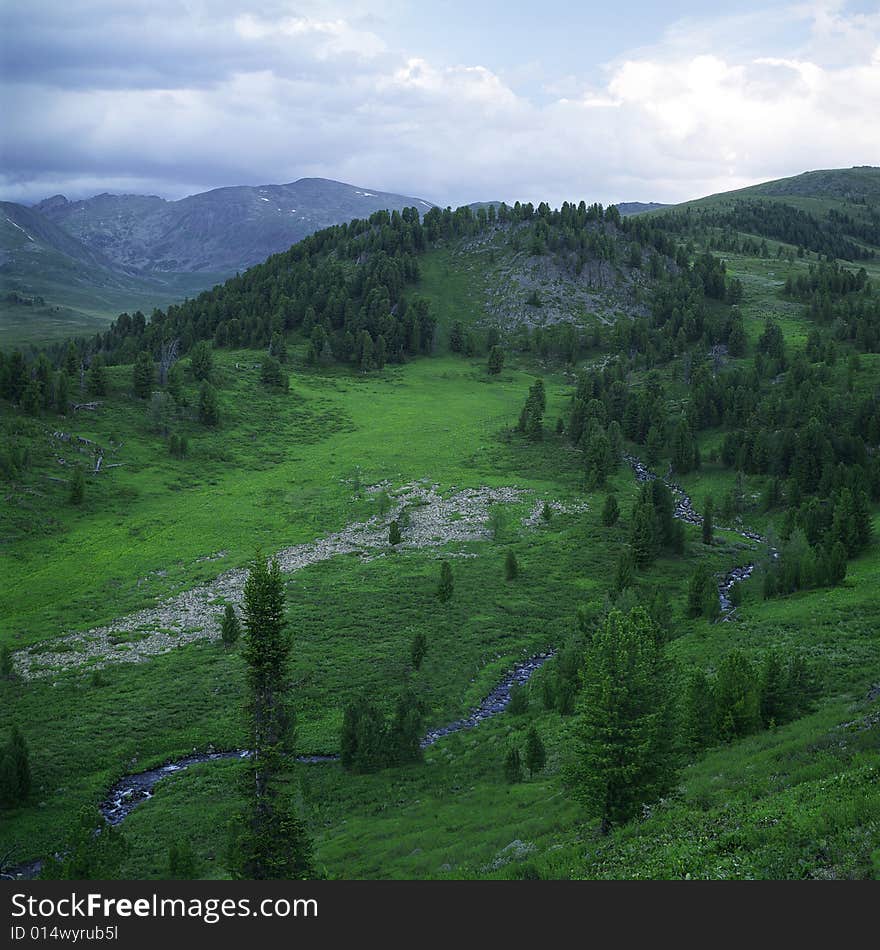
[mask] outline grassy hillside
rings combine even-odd
[[[0,639],[32,676],[0,680],[0,739],[15,721],[30,744],[34,789],[30,800],[2,813],[0,853],[22,861],[58,848],[82,805],[97,804],[115,779],[197,750],[244,747],[244,658],[201,630],[125,618],[212,589],[218,615],[228,599],[224,578],[261,550],[289,552],[366,524],[350,553],[315,557],[285,574],[299,753],[335,753],[345,704],[364,694],[388,713],[405,681],[425,702],[425,729],[465,716],[518,660],[552,648],[564,653],[536,672],[514,706],[470,730],[445,737],[425,750],[425,762],[355,775],[337,762],[291,766],[287,781],[314,841],[319,868],[330,877],[866,878],[880,876],[880,716],[879,521],[876,499],[870,503],[871,539],[848,557],[843,581],[781,594],[764,590],[768,548],[729,529],[750,530],[770,538],[788,564],[795,479],[784,480],[775,502],[754,448],[729,458],[736,438],[772,438],[788,429],[799,397],[833,419],[839,440],[824,448],[861,461],[827,467],[827,478],[872,478],[880,356],[843,332],[863,291],[833,296],[837,323],[814,317],[813,300],[785,290],[817,272],[817,254],[771,238],[764,255],[737,231],[738,250],[714,250],[727,267],[716,296],[697,294],[685,275],[703,267],[707,290],[720,274],[699,255],[719,237],[708,230],[675,236],[661,255],[643,233],[590,222],[583,233],[613,235],[614,252],[577,259],[550,224],[541,246],[541,221],[526,221],[431,241],[402,293],[425,301],[437,324],[433,352],[367,370],[342,360],[319,363],[301,326],[286,329],[288,393],[260,382],[266,348],[214,347],[212,380],[219,394],[220,426],[198,421],[199,383],[185,355],[180,401],[170,416],[133,394],[130,361],[108,366],[108,390],[94,410],[30,415],[6,402],[0,412],[4,445],[29,449],[27,463],[5,455]],[[759,665],[771,650],[803,660],[812,684],[803,710],[737,737],[677,747],[677,778],[668,792],[604,836],[566,781],[580,719],[557,704],[568,655],[580,656],[608,609],[650,605],[678,683],[695,670],[714,676],[736,650]],[[120,826],[129,848],[115,874],[146,878],[167,877],[170,843],[190,841],[200,877],[226,877],[227,826],[243,802],[243,763],[217,760],[172,775]],[[680,417],[690,412],[701,465],[673,475],[700,511],[711,494],[718,526],[709,545],[699,525],[685,524],[682,551],[665,548],[620,586],[620,559],[630,548],[643,494],[629,466],[615,457],[601,484],[596,420],[617,397],[633,402],[620,449],[650,460],[658,473],[677,463]],[[692,615],[688,608],[691,580],[701,565],[716,574],[764,561],[726,620]],[[514,784],[505,781],[504,758],[535,727],[547,748],[546,767]],[[766,400],[742,421],[732,407],[712,419],[709,404],[736,372],[751,373],[737,398]],[[528,391],[540,376],[548,397],[540,440],[516,428]],[[82,505],[69,502],[71,468],[93,469],[96,444],[103,448],[102,474],[88,474]],[[279,261],[231,289],[256,296],[285,277]],[[452,565],[455,593],[445,604],[436,597],[440,560]],[[670,420],[658,444],[639,430],[639,415]],[[806,492],[825,508],[840,504],[840,489],[826,484]],[[403,544],[386,543],[392,506],[402,505]],[[422,668],[412,669],[409,648],[419,632],[429,644]],[[780,328],[786,361],[775,366],[768,321]],[[877,283],[880,265],[871,259],[844,268]],[[505,351],[501,373],[487,373],[487,345]],[[610,492],[619,500],[620,520],[606,525],[602,510]],[[170,434],[189,441],[185,458],[170,454]],[[848,434],[859,412],[866,456]],[[504,559],[512,551],[520,570],[508,580]],[[110,334],[108,355],[126,345]],[[580,412],[586,437],[572,438]]]

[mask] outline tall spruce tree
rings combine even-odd
[[[288,664],[292,641],[286,629],[283,579],[277,560],[269,562],[259,554],[253,562],[245,584],[243,602],[246,634],[243,654],[247,667],[249,746],[252,752],[249,768],[249,810],[234,846],[234,870],[241,877],[249,879],[306,879],[314,876],[312,846],[304,826],[282,794],[280,777],[284,755],[292,750],[292,723]]]
[[[673,777],[671,701],[670,674],[658,642],[657,630],[644,608],[635,608],[627,614],[613,609],[595,632],[586,651],[581,675],[583,686],[576,705],[577,720],[574,731],[574,755],[566,770],[567,783],[586,817],[599,819],[601,832],[607,833],[613,823],[625,821],[637,815],[642,805],[655,800],[670,788]]]

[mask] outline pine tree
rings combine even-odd
[[[489,375],[498,375],[502,372],[504,364],[504,352],[501,347],[496,345],[491,347],[488,358],[487,369]]]
[[[448,561],[442,561],[440,571],[440,579],[437,592],[437,595],[441,602],[446,602],[452,597],[454,585],[452,570]]]
[[[82,504],[85,494],[85,478],[82,468],[75,468],[70,482],[69,493],[69,499],[71,504],[78,505]]]
[[[701,562],[694,571],[689,584],[687,606],[687,615],[692,618],[703,617],[707,619],[714,619],[720,611],[720,606],[715,579],[708,566]]]
[[[240,634],[240,623],[234,608],[231,604],[227,604],[221,622],[221,639],[227,650],[236,644]]]
[[[0,648],[0,678],[5,679],[12,679],[15,673],[12,652],[7,644],[3,644]]]
[[[155,375],[154,363],[151,354],[144,349],[138,355],[132,369],[133,389],[136,396],[143,399],[148,398],[152,391]]]
[[[633,512],[630,533],[630,542],[635,563],[640,567],[646,566],[653,562],[657,555],[658,549],[658,530],[656,514],[651,499],[649,491],[642,490]]]
[[[93,396],[102,396],[106,395],[108,386],[103,357],[98,353],[92,360],[86,378],[86,387],[89,394]]]
[[[713,522],[714,502],[711,495],[707,495],[704,502],[704,510],[702,524],[702,539],[704,544],[708,545],[712,545],[713,541]]]
[[[288,666],[292,640],[285,629],[284,583],[277,560],[268,562],[259,554],[252,565],[244,587],[243,603],[246,635],[243,656],[247,665],[249,729],[249,747],[253,753],[250,763],[250,801],[249,812],[234,846],[234,871],[245,879],[305,879],[314,875],[312,847],[303,823],[284,799],[279,786],[283,752],[290,752],[292,726],[289,707],[290,688]]]
[[[57,413],[61,415],[66,415],[69,409],[70,379],[66,371],[62,370],[57,375],[55,389],[55,408]]]
[[[419,670],[426,655],[427,651],[427,639],[424,631],[418,631],[411,642],[410,655],[412,665],[415,670]]]
[[[543,742],[534,726],[531,726],[527,734],[525,752],[525,765],[529,772],[532,778],[535,773],[543,770],[546,763],[546,751]]]
[[[514,580],[518,575],[518,564],[517,559],[513,551],[508,551],[505,560],[505,578],[508,582]]]
[[[0,797],[7,805],[16,805],[24,803],[30,795],[32,785],[29,752],[27,744],[17,725],[13,725],[9,741],[0,753],[2,760],[0,779]]]
[[[702,669],[692,668],[689,672],[685,681],[683,701],[683,741],[690,752],[696,753],[710,744],[714,736],[714,715],[712,689],[706,676]]]
[[[213,427],[218,425],[220,417],[219,403],[216,390],[207,380],[203,381],[199,391],[198,417],[200,422],[206,426]]]
[[[613,582],[613,590],[615,594],[620,594],[625,590],[633,586],[635,578],[635,558],[631,547],[626,547],[621,551],[616,564]]]
[[[602,832],[607,833],[612,823],[628,820],[638,813],[643,804],[654,800],[668,790],[673,779],[670,677],[652,621],[642,607],[625,614],[613,609],[595,632],[587,649],[582,670],[582,688],[576,705],[577,720],[574,732],[574,756],[566,771],[567,782],[587,817],[599,818]]]
[[[389,543],[393,546],[401,543],[402,537],[398,522],[395,520],[390,523],[389,530]]]
[[[199,341],[194,345],[190,354],[191,369],[195,380],[203,382],[210,380],[213,372],[213,356],[210,344],[205,341]]]
[[[611,493],[606,496],[601,515],[602,523],[605,527],[610,527],[616,524],[619,518],[619,507],[615,493]]]
[[[507,752],[504,763],[504,773],[505,781],[509,784],[514,784],[522,782],[524,777],[520,753],[516,747],[510,747]]]
[[[715,720],[714,731],[719,738],[726,740],[748,735],[758,730],[761,723],[760,694],[758,676],[753,665],[740,650],[733,650],[724,657],[719,665],[713,691]]]

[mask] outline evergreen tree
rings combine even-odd
[[[693,667],[688,673],[684,686],[683,707],[683,740],[688,750],[693,753],[698,752],[710,744],[714,737],[714,715],[712,689],[704,671]]]
[[[543,770],[546,763],[546,751],[543,742],[534,726],[531,726],[527,734],[524,760],[531,777],[533,777],[535,773]]]
[[[507,752],[504,763],[504,773],[505,781],[509,784],[514,784],[522,782],[524,777],[520,753],[516,747],[510,747]]]
[[[221,639],[226,649],[232,648],[238,640],[240,633],[240,623],[234,608],[231,604],[227,604],[221,622]]]
[[[67,835],[67,839],[59,851],[45,860],[39,876],[43,880],[109,880],[118,877],[120,867],[128,851],[128,845],[119,828],[106,823],[98,810],[91,806],[83,806]]]
[[[635,558],[631,547],[626,547],[621,551],[616,564],[613,582],[613,590],[615,594],[619,594],[633,586],[635,579]]]
[[[495,345],[490,349],[487,366],[488,375],[499,375],[502,371],[504,364],[504,353],[500,346]]]
[[[702,539],[704,544],[708,545],[712,545],[713,541],[713,532],[714,528],[713,523],[714,501],[711,495],[707,495],[704,502],[704,510],[702,524]]]
[[[505,558],[505,578],[508,582],[514,580],[518,575],[518,564],[517,559],[513,551],[508,551]]]
[[[720,604],[715,579],[707,564],[700,562],[692,575],[688,588],[687,615],[692,618],[703,617],[707,619],[714,619],[720,611]]]
[[[12,652],[7,644],[3,644],[0,648],[0,678],[5,679],[12,679],[15,674]]]
[[[207,380],[202,382],[199,392],[198,417],[200,422],[206,426],[213,427],[219,425],[220,415],[219,402],[216,390]]]
[[[85,478],[82,468],[75,468],[70,482],[69,493],[69,499],[72,504],[77,505],[82,504],[85,494]]]
[[[86,378],[86,384],[87,392],[93,396],[103,396],[107,394],[108,386],[106,372],[103,357],[98,353],[92,360]]]
[[[427,639],[424,631],[418,631],[411,642],[410,655],[412,665],[415,670],[419,670],[426,655],[427,651]]]
[[[636,608],[626,614],[613,609],[595,632],[587,649],[582,670],[582,687],[576,709],[578,717],[574,734],[575,755],[567,770],[567,781],[586,816],[600,819],[601,830],[606,834],[612,823],[631,819],[646,802],[652,801],[667,791],[673,779],[670,675],[660,649],[655,627],[644,609]]]
[[[247,879],[304,879],[314,876],[311,844],[303,824],[280,793],[282,754],[290,751],[292,726],[289,704],[290,687],[288,665],[291,646],[290,636],[285,629],[284,583],[277,560],[269,562],[258,554],[252,565],[244,587],[243,606],[246,635],[243,655],[247,668],[250,760],[250,796],[249,811],[233,848],[235,873]]]
[[[643,490],[640,494],[633,512],[630,533],[630,542],[635,563],[640,567],[644,567],[652,563],[658,554],[658,528],[656,516],[649,491]]]
[[[285,392],[289,392],[289,378],[287,374],[283,369],[279,360],[274,355],[266,355],[263,359],[261,365],[261,383],[268,388]]]
[[[0,805],[10,807],[22,804],[28,799],[31,791],[31,776],[29,752],[27,744],[17,725],[13,725],[9,740],[0,751]]]
[[[138,355],[132,368],[133,389],[136,396],[143,399],[148,398],[152,391],[155,375],[155,369],[151,354],[143,349]]]
[[[57,413],[61,415],[67,415],[70,405],[70,376],[63,370],[57,373],[55,389],[55,408]]]
[[[389,543],[393,546],[400,544],[402,540],[402,536],[398,522],[395,520],[390,523],[389,530]]]
[[[617,499],[615,494],[611,493],[606,496],[601,514],[602,524],[607,527],[611,527],[617,523],[620,514]]]
[[[714,731],[719,738],[726,740],[748,735],[758,730],[761,723],[760,692],[758,676],[753,665],[740,650],[733,650],[724,657],[719,666],[713,690],[715,720]]]
[[[213,372],[213,356],[210,344],[203,340],[198,342],[194,345],[190,354],[191,369],[195,380],[202,382],[210,380]]]
[[[446,602],[452,597],[454,585],[452,570],[448,561],[442,561],[440,569],[440,580],[438,586],[437,595],[441,602]]]

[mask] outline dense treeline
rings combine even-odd
[[[681,234],[707,233],[708,229],[743,232],[777,240],[801,248],[808,249],[832,259],[869,260],[875,258],[875,252],[860,245],[853,238],[864,240],[866,233],[871,233],[848,216],[838,214],[822,220],[814,215],[781,202],[751,200],[736,200],[732,205],[722,208],[687,208],[683,211],[668,212],[659,216],[668,230]]]

